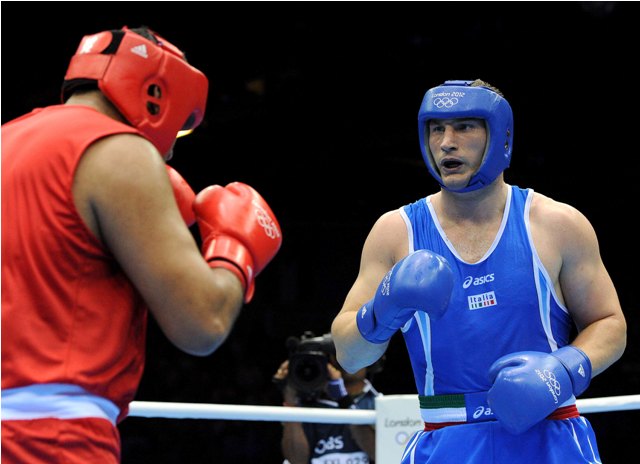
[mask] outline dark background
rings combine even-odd
[[[173,164],[197,191],[208,185],[242,181],[254,186],[268,201],[281,223],[284,239],[281,251],[258,279],[255,299],[246,306],[226,343],[209,358],[196,358],[174,349],[151,321],[147,365],[137,400],[280,406],[281,399],[270,378],[286,355],[285,338],[310,330],[319,335],[327,331],[356,275],[363,242],[377,216],[436,191],[437,185],[424,167],[417,138],[417,112],[425,91],[447,79],[483,79],[503,90],[515,113],[515,150],[506,182],[534,189],[581,209],[598,232],[602,256],[616,285],[628,322],[629,343],[624,357],[596,379],[582,398],[640,393],[640,364],[638,358],[638,320],[632,286],[637,278],[633,264],[637,259],[637,185],[638,79],[632,71],[638,62],[637,20],[640,7],[635,2],[451,2],[256,2],[2,2],[2,123],[38,106],[56,103],[65,69],[82,35],[119,27],[147,25],[187,52],[188,60],[210,77],[210,92],[205,122],[194,134],[178,141]],[[276,422],[145,419],[130,417],[121,424],[124,463],[277,463],[282,461],[279,445],[281,426]],[[635,452],[639,411],[587,414],[597,433],[603,463],[614,463]],[[384,371],[374,379],[378,389],[387,394],[414,393],[414,382],[401,336],[391,342]]]

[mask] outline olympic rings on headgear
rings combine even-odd
[[[442,98],[439,97],[433,100],[433,102],[434,106],[439,109],[444,107],[445,108],[450,108],[457,104],[459,102],[458,98],[450,98],[448,97]]]

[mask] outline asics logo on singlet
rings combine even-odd
[[[257,219],[259,225],[264,229],[265,233],[269,238],[274,239],[280,237],[280,231],[271,217],[259,204],[253,203],[256,208],[255,212]]]
[[[454,98],[444,97],[442,98],[438,97],[433,100],[433,105],[437,108],[450,108],[455,105],[459,102],[458,98],[452,97]]]
[[[477,419],[484,415],[485,416],[492,416],[494,415],[492,411],[489,407],[479,406],[475,409],[475,410],[473,414],[473,419]]]
[[[481,285],[485,283],[493,282],[495,280],[494,273],[493,273],[478,277],[469,276],[464,280],[463,284],[463,288],[466,289],[470,287],[473,283],[474,286]]]

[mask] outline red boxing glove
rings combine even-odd
[[[240,182],[233,182],[224,187],[217,185],[207,187],[197,195],[194,204],[194,209],[202,240],[202,252],[210,267],[223,267],[235,273],[243,283],[246,304],[252,299],[255,287],[254,278],[261,272],[277,253],[282,243],[282,236],[279,224],[267,203],[252,187]]]
[[[166,165],[167,170],[177,204],[181,214],[185,222],[188,227],[192,226],[195,222],[196,218],[193,209],[193,205],[196,195],[192,189],[186,181],[175,169],[168,165]]]

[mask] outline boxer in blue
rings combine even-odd
[[[592,377],[600,373],[621,357],[626,345],[626,325],[615,287],[601,259],[596,233],[587,218],[575,208],[528,189],[506,184],[503,171],[509,166],[513,147],[513,117],[511,107],[500,91],[484,81],[449,81],[426,92],[418,115],[420,144],[428,170],[440,184],[440,191],[382,215],[371,229],[363,248],[359,273],[331,327],[339,363],[350,373],[374,362],[384,353],[393,334],[401,329],[408,349],[425,426],[407,444],[401,463],[473,464],[538,462],[547,464],[600,463],[599,453],[592,426],[576,409],[576,397],[585,391]]]

